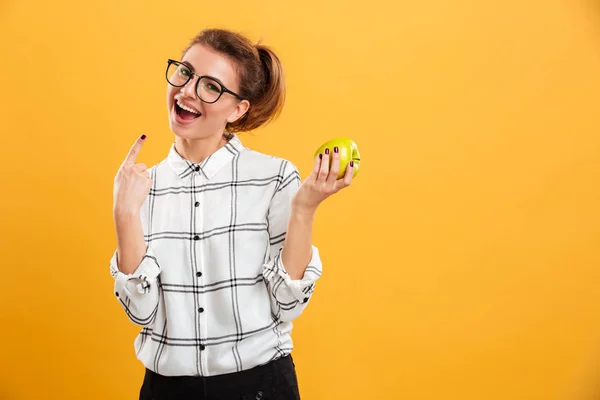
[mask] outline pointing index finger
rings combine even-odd
[[[129,163],[131,164],[135,163],[135,161],[141,149],[146,138],[146,137],[145,133],[137,139],[129,151],[125,160],[125,163]]]

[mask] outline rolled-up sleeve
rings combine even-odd
[[[268,228],[270,240],[269,260],[263,265],[263,276],[270,294],[273,314],[281,321],[290,321],[298,317],[307,306],[315,289],[316,282],[322,274],[322,264],[318,248],[313,245],[311,259],[301,279],[292,279],[286,270],[282,260],[282,249],[284,242],[291,209],[291,202],[300,184],[300,177],[297,169],[290,161],[284,161],[280,173],[281,180],[272,199],[268,216]]]
[[[160,266],[153,252],[151,247],[148,247],[141,262],[132,274],[125,274],[119,270],[117,251],[114,252],[110,262],[110,271],[111,275],[114,279],[114,293],[128,317],[134,324],[146,327],[151,326],[154,322],[159,302],[159,282],[158,278],[161,271]]]

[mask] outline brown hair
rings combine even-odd
[[[183,53],[184,54],[193,46],[197,44],[205,45],[229,58],[233,63],[239,78],[239,87],[238,94],[243,98],[248,100],[250,104],[248,111],[238,120],[226,126],[226,132],[250,131],[268,123],[278,117],[282,109],[285,99],[285,84],[281,62],[274,52],[270,48],[260,44],[255,45],[251,43],[249,39],[238,33],[223,29],[205,29],[192,39],[190,43]]]

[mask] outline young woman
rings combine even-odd
[[[167,60],[166,76],[168,83],[166,96],[170,127],[176,138],[165,159],[150,169],[135,160],[147,136],[138,137],[115,176],[113,210],[118,246],[111,260],[110,271],[115,280],[115,295],[130,320],[142,328],[134,343],[137,356],[147,370],[139,393],[142,400],[185,399],[300,399],[292,357],[292,321],[306,309],[322,269],[318,250],[312,243],[312,229],[316,209],[326,198],[351,184],[353,165],[349,165],[342,179],[336,179],[340,166],[338,148],[327,149],[315,159],[314,169],[307,179],[301,183],[298,171],[290,161],[245,148],[236,133],[256,129],[275,118],[283,107],[285,92],[284,79],[279,59],[268,47],[253,44],[239,33],[216,29],[203,31],[193,39],[179,60]]]

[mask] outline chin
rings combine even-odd
[[[171,132],[176,136],[183,139],[191,139],[198,138],[200,135],[195,131],[191,129],[184,127],[178,126],[175,124],[171,123]]]
[[[211,137],[216,135],[216,131],[220,137],[224,129],[212,128],[206,125],[205,117],[202,116],[192,121],[181,121],[174,112],[169,112],[169,123],[171,131],[174,135],[182,139],[202,139]]]

